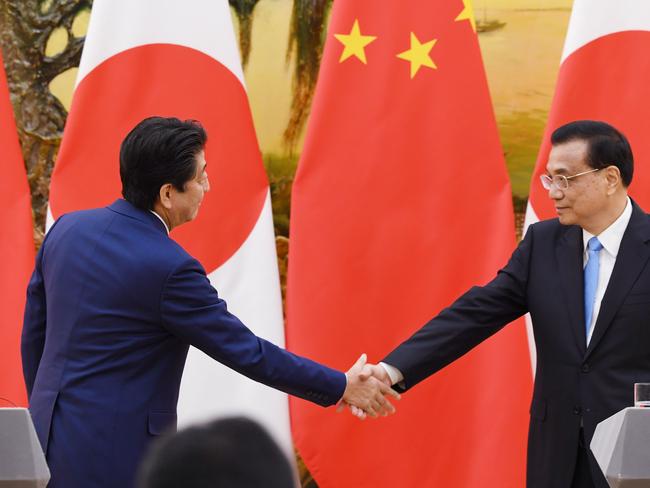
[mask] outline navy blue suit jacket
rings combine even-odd
[[[530,311],[538,355],[533,397],[531,403],[527,466],[527,487],[532,488],[565,488],[570,487],[576,460],[581,425],[588,443],[598,423],[622,409],[633,405],[633,383],[650,381],[650,217],[634,203],[632,215],[623,237],[614,268],[604,296],[591,340],[587,348],[584,324],[583,283],[583,239],[580,227],[561,225],[557,219],[540,222],[531,226],[507,264],[487,286],[472,288],[387,356],[383,361],[398,368],[405,375],[402,390],[408,389],[451,362],[516,318]],[[607,484],[594,458],[590,456],[591,471],[596,487],[607,488]]]
[[[22,341],[23,368],[33,420],[52,473],[51,488],[129,488],[144,450],[154,437],[175,426],[179,385],[190,343],[223,364],[259,382],[325,406],[338,402],[346,385],[344,374],[286,351],[258,337],[232,315],[209,282],[203,267],[168,236],[162,222],[150,212],[141,210],[121,199],[106,208],[76,212],[61,216],[49,232],[39,253],[28,289]]]

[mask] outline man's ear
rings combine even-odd
[[[612,194],[615,192],[622,180],[619,168],[613,165],[612,165],[604,169],[605,173],[607,182],[607,193]]]
[[[173,190],[173,186],[170,182],[166,184],[162,185],[159,191],[159,199],[162,206],[166,209],[171,209],[172,205],[171,198],[171,194]]]

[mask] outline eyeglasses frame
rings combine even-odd
[[[549,175],[545,174],[540,175],[540,180],[543,187],[547,190],[551,190],[553,186],[560,191],[564,191],[568,190],[569,186],[569,180],[576,178],[580,176],[596,172],[606,168],[595,168],[590,170],[586,171],[573,175],[568,176],[562,175],[555,175],[551,178]],[[553,181],[556,177],[560,179],[565,182],[565,187],[562,187]]]

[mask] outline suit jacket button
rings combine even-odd
[[[578,406],[574,406],[573,410],[573,414],[578,415],[580,414],[582,409]]]
[[[590,370],[589,364],[585,363],[584,363],[581,368],[581,372],[584,373],[588,373]]]

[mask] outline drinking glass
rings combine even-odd
[[[634,403],[635,407],[641,407],[650,408],[650,383],[634,383]]]

